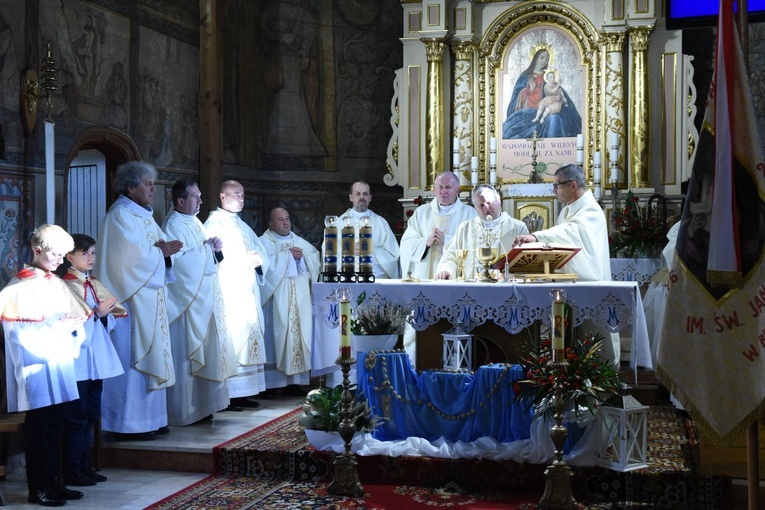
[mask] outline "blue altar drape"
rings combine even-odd
[[[358,353],[358,390],[366,396],[374,413],[384,419],[373,435],[376,439],[387,441],[418,437],[433,441],[443,436],[450,441],[472,442],[482,437],[491,437],[500,442],[510,442],[529,438],[533,412],[526,404],[514,403],[513,382],[525,378],[520,365],[492,364],[481,366],[474,374],[439,371],[425,371],[419,374],[413,369],[405,352],[373,352],[368,354]],[[584,432],[575,424],[570,424],[566,452]]]

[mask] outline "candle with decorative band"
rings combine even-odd
[[[550,293],[552,297],[551,334],[553,361],[562,361],[564,357],[565,345],[565,292],[561,289],[553,289]]]
[[[324,260],[323,269],[325,273],[337,273],[337,246],[338,230],[336,224],[337,217],[333,216],[327,216],[325,220],[324,241],[323,245],[324,251]]]
[[[373,270],[372,258],[373,254],[373,235],[369,217],[364,217],[359,228],[359,273],[372,274]]]
[[[341,359],[346,360],[351,359],[352,355],[351,350],[351,307],[347,290],[343,290],[340,295],[339,311],[340,321],[339,328],[340,332],[339,355]]]
[[[353,224],[353,219],[350,217],[345,218],[343,227],[341,233],[342,243],[342,247],[341,251],[342,257],[341,269],[343,273],[351,273],[355,272],[355,227]]]

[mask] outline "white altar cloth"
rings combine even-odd
[[[494,283],[458,282],[441,280],[406,283],[396,280],[379,279],[374,283],[313,283],[314,321],[312,345],[312,372],[315,377],[339,370],[339,366],[335,364],[339,351],[339,316],[336,289],[350,288],[352,306],[360,294],[365,291],[367,299],[385,300],[414,309],[412,325],[415,330],[421,331],[445,318],[454,323],[459,319],[468,331],[490,320],[512,333],[519,333],[539,320],[548,325],[551,314],[550,289],[565,289],[567,302],[572,306],[575,327],[588,319],[615,332],[628,328],[631,333],[630,366],[634,369],[638,366],[653,368],[644,310],[637,282],[616,282]]]
[[[610,264],[611,272],[613,281],[635,281],[641,286],[650,284],[652,276],[662,268],[662,261],[658,258],[610,258]]]

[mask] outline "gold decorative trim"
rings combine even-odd
[[[647,56],[648,44],[648,38],[652,28],[648,26],[631,27],[629,31],[633,57],[632,77],[631,81],[632,85],[630,100],[630,121],[631,127],[629,131],[630,143],[628,147],[631,164],[631,177],[630,182],[633,187],[644,188],[650,187],[649,177],[650,159],[650,124],[648,70]]]

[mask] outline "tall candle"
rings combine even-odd
[[[616,168],[611,168],[610,173],[610,182],[618,182],[618,172]]]
[[[490,172],[490,183],[491,185],[495,185],[496,183],[496,171],[492,169]]]
[[[491,137],[490,142],[490,150],[492,151],[496,151],[497,149],[497,141],[496,137]]]
[[[619,157],[619,153],[618,149],[612,149],[610,152],[610,161],[618,161]]]
[[[618,138],[617,133],[613,132],[609,132],[609,146],[611,147],[618,146]]]
[[[596,182],[601,181],[602,175],[602,170],[598,161],[595,165],[593,171],[594,176],[593,174],[594,179]]]
[[[496,166],[496,153],[494,152],[492,152],[489,154],[490,158],[490,165],[492,166]]]
[[[580,149],[578,149],[577,152],[577,160],[576,158],[577,164],[581,166],[584,160],[584,151]]]
[[[478,171],[474,169],[475,170],[471,171],[471,185],[473,186],[477,186],[478,184]]]
[[[453,152],[458,153],[460,148],[460,144],[459,139],[458,137],[454,137],[453,140]]]
[[[553,326],[552,345],[553,350],[558,351],[564,350],[565,346],[565,326],[564,322],[565,308],[565,303],[561,301],[555,301],[552,305],[552,322]]]
[[[600,200],[601,196],[601,187],[600,185],[596,185],[594,189],[594,197],[596,200]]]
[[[476,170],[478,169],[478,157],[476,156],[472,156],[471,159],[471,169]]]
[[[339,306],[340,322],[339,326],[340,332],[340,359],[347,360],[351,358],[351,326],[350,322],[351,318],[351,305],[346,295],[342,295]]]
[[[595,165],[601,165],[602,163],[602,156],[601,152],[597,151],[599,152],[595,152],[593,156],[593,160]]]
[[[577,142],[576,141],[578,149],[579,148],[583,148],[584,144],[584,139],[583,134],[578,134],[576,138]]]
[[[459,152],[455,152],[453,155],[453,167],[458,168],[460,164],[460,156]]]

